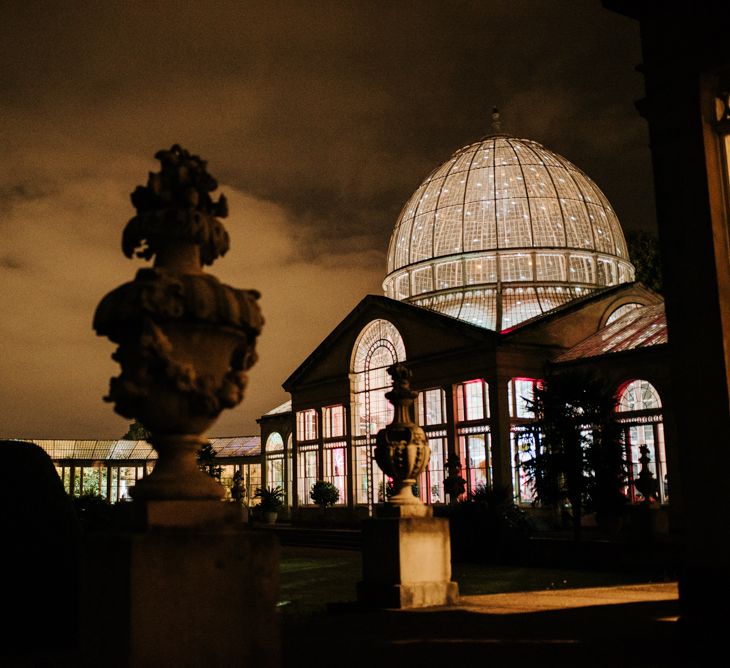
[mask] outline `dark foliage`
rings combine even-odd
[[[0,666],[56,665],[49,659],[40,663],[16,659],[32,650],[39,653],[72,650],[78,639],[80,544],[79,525],[68,496],[50,458],[39,446],[28,442],[0,440],[4,462],[0,469],[0,510],[2,514],[3,544],[0,553],[0,565],[3,575],[2,599],[5,610],[0,646]]]
[[[450,523],[453,558],[458,561],[496,562],[515,558],[531,533],[531,529],[526,513],[514,504],[512,497],[508,490],[490,488],[485,485],[478,485],[466,499],[445,509],[450,519]]]
[[[220,482],[223,470],[222,466],[215,464],[215,451],[212,445],[208,440],[198,451],[198,464],[199,468],[213,478]]]
[[[315,482],[310,491],[310,499],[317,505],[325,510],[339,501],[340,493],[337,487],[332,483],[324,481]]]
[[[623,492],[627,482],[627,467],[624,456],[623,435],[621,427],[615,420],[616,396],[608,386],[591,375],[580,373],[566,373],[549,377],[542,387],[536,389],[534,401],[529,402],[536,421],[524,428],[524,435],[534,441],[534,455],[524,465],[539,502],[544,506],[560,508],[567,502],[570,506],[576,535],[580,534],[581,518],[585,512],[595,512],[601,517],[620,516],[627,500]]]
[[[85,494],[72,499],[75,512],[82,527],[86,531],[93,531],[109,529],[113,522],[113,510],[111,506],[104,497],[92,494]]]
[[[125,440],[143,440],[147,441],[150,436],[150,432],[141,424],[136,420],[130,424],[128,430],[122,438]]]
[[[636,280],[658,293],[662,293],[663,289],[661,258],[658,239],[655,235],[644,232],[627,232],[626,239],[630,259],[636,269]]]
[[[255,498],[259,498],[261,502],[259,507],[262,512],[278,512],[283,508],[284,502],[284,491],[282,487],[276,486],[277,487],[261,488],[257,488],[255,494]]]

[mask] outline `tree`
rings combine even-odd
[[[212,444],[207,440],[204,445],[198,450],[198,455],[197,459],[199,468],[211,477],[220,482],[223,470],[223,467],[214,463],[216,455]]]
[[[536,420],[525,428],[525,434],[534,444],[533,456],[524,465],[539,502],[547,506],[558,507],[566,501],[570,504],[575,535],[580,536],[582,514],[586,512],[596,512],[600,520],[620,514],[627,500],[623,492],[627,482],[627,465],[624,457],[623,432],[615,417],[616,397],[609,387],[595,377],[583,373],[569,372],[552,376],[540,387],[536,388],[534,400],[529,403]]]
[[[128,430],[122,438],[125,440],[143,440],[147,441],[150,436],[150,432],[141,424],[136,420],[129,424]]]
[[[663,289],[661,258],[658,239],[656,235],[650,233],[633,231],[626,234],[626,240],[630,258],[636,269],[636,279],[655,292],[661,293]]]

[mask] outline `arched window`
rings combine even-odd
[[[354,346],[351,359],[351,371],[353,375],[352,388],[354,464],[355,470],[355,502],[370,505],[383,499],[385,491],[385,478],[371,460],[375,434],[392,420],[392,407],[384,395],[392,386],[386,369],[394,363],[405,361],[406,353],[402,337],[395,326],[391,322],[381,319],[377,319],[370,322],[361,332]]]
[[[267,453],[273,452],[280,451],[284,449],[284,444],[282,436],[277,432],[272,432],[267,439],[265,448]]]
[[[622,305],[613,310],[606,320],[605,325],[607,326],[611,324],[628,313],[634,310],[643,306],[642,304],[631,302]]]
[[[287,501],[289,496],[286,482],[286,471],[284,447],[284,442],[280,433],[276,432],[272,432],[268,437],[265,444],[266,460],[266,483],[268,487],[280,487],[285,490],[286,497]]]
[[[667,474],[661,399],[657,391],[652,384],[645,380],[634,380],[625,384],[619,391],[617,410],[619,422],[623,425],[630,479],[629,494],[633,501],[641,500],[641,495],[636,489],[633,483],[639,476],[641,469],[640,458],[643,445],[645,446],[650,461],[648,467],[658,484],[658,501],[664,503],[668,502],[669,492]]]

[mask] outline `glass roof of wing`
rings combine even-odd
[[[667,343],[667,329],[664,303],[635,308],[558,357],[555,361],[560,362],[592,357],[605,354],[648,347]]]
[[[67,460],[97,462],[107,462],[112,465],[125,461],[151,461],[157,459],[157,454],[147,441],[139,440],[79,440],[57,439],[28,439],[28,442],[34,443],[43,449],[54,461]],[[239,437],[216,438],[209,439],[217,456],[221,458],[252,457],[261,454],[260,436],[237,436]]]

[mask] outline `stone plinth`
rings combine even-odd
[[[278,582],[279,549],[275,537],[242,529],[224,528],[213,530],[174,529],[168,528],[128,534],[91,534],[87,536],[82,597],[82,633],[85,665],[101,665],[111,667],[145,667],[253,666],[267,668],[279,665],[279,639],[275,611]]]
[[[380,517],[363,521],[362,535],[363,579],[358,585],[358,599],[361,605],[399,609],[451,605],[458,599],[458,585],[451,579],[450,541],[448,520],[443,518],[417,517]]]
[[[177,500],[152,500],[144,502],[135,502],[138,526],[145,528],[206,528],[240,524],[242,520],[241,507],[237,504],[205,499],[200,500],[181,499]]]

